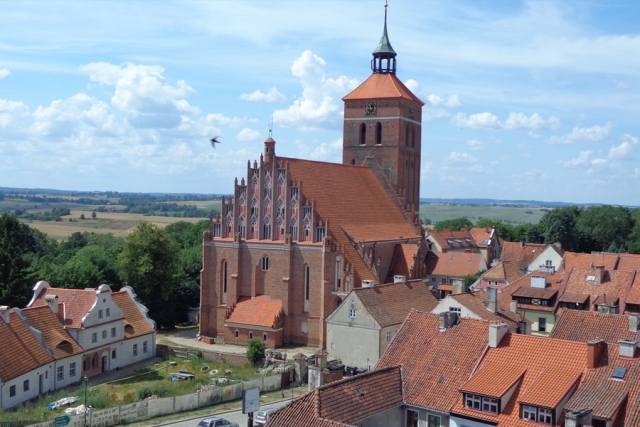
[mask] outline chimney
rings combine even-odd
[[[631,314],[628,316],[629,320],[629,331],[632,332],[637,333],[638,331],[638,323],[639,315],[637,314]]]
[[[602,354],[606,349],[607,346],[605,341],[602,339],[595,339],[587,342],[587,369],[595,369],[598,364]]]
[[[524,334],[529,335],[530,333],[530,331],[528,325],[526,321],[523,320],[518,322],[518,326],[519,332],[520,334]]]
[[[394,283],[405,283],[406,281],[406,276],[402,275],[394,275]]]
[[[54,314],[58,314],[58,296],[56,295],[45,295],[45,300],[51,310]]]
[[[365,288],[371,288],[375,287],[375,281],[373,280],[362,280],[362,287]]]
[[[493,313],[495,314],[497,311],[497,289],[495,288],[487,288],[486,293],[486,300],[485,304],[487,309]]]
[[[452,326],[458,323],[458,317],[457,313],[450,311],[446,311],[448,312],[443,312],[439,314],[439,318],[440,322],[439,332],[443,332]]]
[[[464,291],[462,291],[463,285],[460,281],[455,281],[453,285],[452,286],[452,295],[455,295],[460,294]]]
[[[635,357],[636,349],[639,340],[628,340],[624,339],[618,341],[619,345],[619,357],[633,358]]]
[[[505,323],[501,323],[489,324],[489,347],[493,348],[497,348],[500,343],[502,339],[508,332],[508,327]]]
[[[517,313],[517,305],[518,301],[516,300],[511,300],[510,303],[510,311],[513,313]]]
[[[604,265],[599,265],[595,267],[596,271],[595,272],[596,280],[596,284],[599,285],[602,283],[604,270]]]
[[[571,411],[567,412],[565,416],[565,427],[577,427],[592,426],[592,410],[588,409],[578,409]]]
[[[8,325],[10,324],[9,309],[9,307],[7,306],[0,306],[0,318]]]
[[[524,242],[520,241],[519,243],[519,247],[522,248],[524,246]]]

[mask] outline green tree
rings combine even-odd
[[[631,215],[634,222],[634,224],[628,239],[627,245],[630,252],[636,254],[640,254],[640,209],[635,209],[631,211]]]
[[[0,304],[12,307],[23,307],[27,304],[29,300],[32,283],[35,277],[31,269],[30,253],[28,247],[23,227],[15,217],[5,213],[0,216]]]
[[[92,217],[94,220],[97,216],[96,211],[93,211],[92,213]]]
[[[253,338],[255,339],[250,339],[248,343],[248,347],[246,353],[247,358],[249,359],[254,366],[261,360],[265,357],[265,345],[261,340]]]
[[[503,239],[507,241],[519,241],[515,239],[514,227],[509,224],[504,223],[500,221],[494,221],[487,218],[480,218],[476,223],[476,227],[481,228],[489,228],[494,227],[498,235]]]
[[[176,274],[178,270],[180,249],[178,244],[171,238],[167,232],[152,224],[145,222],[141,222],[127,239],[122,251],[118,256],[118,262],[123,280],[135,290],[139,299],[149,310],[150,317],[154,319],[160,328],[169,329],[174,327],[176,319],[175,305],[172,300]]]
[[[546,213],[541,219],[539,223],[539,228],[543,238],[543,242],[550,244],[559,242],[564,250],[576,252],[587,250],[588,245],[588,239],[581,230],[578,229],[578,220],[584,210],[578,206],[571,206],[554,209]]]
[[[453,219],[440,221],[435,224],[435,228],[437,231],[441,231],[445,229],[455,230],[459,230],[462,228],[473,228],[473,223],[469,219],[460,217],[462,218],[457,218]]]
[[[85,219],[85,216],[83,212],[80,216],[80,219],[83,220]]]
[[[475,274],[465,276],[464,279],[464,286],[465,292],[471,291],[470,290],[471,286],[483,275],[486,270],[485,271],[479,272]]]
[[[577,229],[599,244],[598,250],[606,250],[612,243],[619,247],[625,245],[632,231],[634,225],[632,216],[628,208],[624,207],[616,207],[606,205],[598,207],[591,207],[582,211],[578,219],[577,224]]]

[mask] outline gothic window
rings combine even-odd
[[[311,229],[311,222],[309,218],[305,218],[305,219],[303,223],[303,227],[305,236],[305,240],[307,240],[309,233]]]
[[[240,186],[238,187],[239,193],[239,198],[243,198],[246,197],[246,186]]]
[[[377,122],[376,127],[376,144],[378,145],[382,144],[382,124],[379,122]]]
[[[359,137],[359,144],[362,145],[366,144],[366,127],[365,123],[362,123],[360,126]]]
[[[304,271],[304,311],[307,312],[309,311],[310,288],[310,267],[306,264]]]
[[[341,282],[341,275],[342,271],[341,266],[341,257],[337,255],[336,259],[335,272],[335,281],[334,288],[335,292],[340,290]]]
[[[279,198],[277,204],[277,216],[280,217],[284,217],[285,214],[284,201],[282,198]]]
[[[268,271],[269,269],[269,259],[267,255],[264,255],[261,260],[261,265],[262,271]]]
[[[258,187],[258,179],[257,174],[254,174],[253,178],[252,179],[251,184],[254,189]]]
[[[290,223],[289,232],[292,236],[292,240],[297,241],[298,239],[298,232],[297,219],[292,217]]]
[[[278,177],[278,181],[277,182],[278,186],[284,186],[285,184],[285,180],[284,175]]]
[[[263,239],[271,239],[271,221],[270,217],[265,217],[263,224]]]
[[[245,234],[246,229],[244,217],[242,216],[241,215],[238,219],[238,230],[236,230],[240,233],[240,237],[244,239],[246,238],[246,232]]]
[[[320,242],[323,241],[324,238],[326,233],[326,228],[324,227],[318,227],[316,230],[316,241]]]
[[[290,198],[293,199],[297,199],[298,195],[298,192],[299,188],[297,187],[291,187],[290,190]]]
[[[222,262],[221,276],[222,296],[222,304],[226,304],[227,300],[227,281],[228,277],[227,272],[227,261],[225,260],[223,261]]]
[[[250,213],[250,216],[253,217],[257,217],[257,216],[259,212],[259,206],[258,201],[256,197],[253,197],[252,202]]]
[[[350,276],[346,276],[344,280],[344,292],[349,292],[351,287],[350,283],[351,281],[351,280]]]

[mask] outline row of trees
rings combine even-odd
[[[194,224],[183,222],[172,224],[163,229],[142,221],[128,238],[115,237],[111,234],[75,233],[65,241],[59,243],[39,231],[19,222],[15,217],[4,213],[0,217],[0,305],[23,307],[27,304],[32,294],[31,290],[38,280],[45,280],[55,287],[82,289],[108,283],[115,292],[125,285],[131,286],[136,292],[141,303],[147,306],[150,315],[161,328],[172,328],[175,324],[186,320],[187,308],[199,305],[199,276],[202,264],[201,233],[208,228],[208,220]]]
[[[495,227],[499,236],[508,241],[519,241],[537,243],[561,243],[564,250],[576,252],[584,252],[599,251],[640,253],[640,210],[604,205],[604,206],[584,208],[577,206],[565,207],[554,209],[546,213],[537,224],[524,224],[515,226],[484,218],[477,221],[475,227]],[[437,222],[435,228],[440,231],[446,229],[458,230],[462,228],[472,228],[474,224],[465,217]]]

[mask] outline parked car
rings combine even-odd
[[[254,419],[254,421],[258,424],[264,424],[268,421],[270,413],[274,411],[276,409],[272,408],[268,408],[270,409],[266,409],[258,411]]]
[[[239,427],[239,423],[231,422],[222,418],[215,417],[213,418],[207,418],[200,421],[197,427]]]

